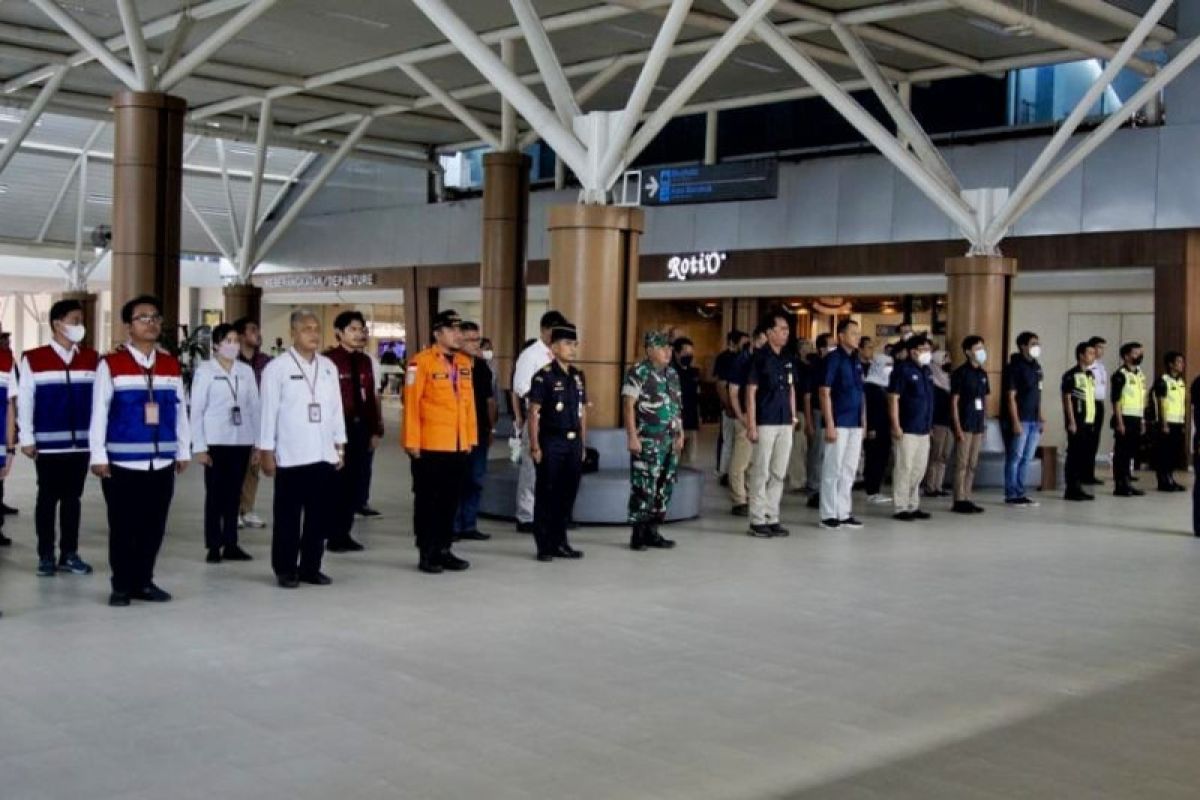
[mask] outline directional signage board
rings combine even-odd
[[[643,170],[641,201],[643,205],[662,206],[776,198],[778,188],[778,163],[772,159],[685,167],[651,168]]]

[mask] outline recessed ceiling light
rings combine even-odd
[[[336,11],[323,11],[319,14],[328,18],[336,19],[378,29],[387,29],[391,27],[390,23],[364,17],[344,12]]]

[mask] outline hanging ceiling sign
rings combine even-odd
[[[641,204],[651,206],[667,206],[776,198],[778,191],[778,163],[772,159],[682,167],[644,169]]]
[[[313,272],[315,273],[271,275],[263,277],[263,287],[273,289],[333,289],[371,287],[376,284],[376,275],[372,273],[329,273]]]
[[[692,278],[698,278],[715,277],[720,271],[727,258],[727,253],[714,251],[684,256],[672,256],[667,263],[667,277],[672,280],[686,281]]]

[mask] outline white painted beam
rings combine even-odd
[[[168,91],[181,81],[185,79],[200,65],[272,7],[278,0],[254,0],[224,23],[205,40],[194,49],[171,66],[158,82],[161,91]]]
[[[100,61],[111,74],[133,91],[137,91],[139,84],[137,76],[127,64],[118,58],[102,43],[82,25],[52,0],[28,0],[34,5],[95,58]]]
[[[399,68],[427,94],[436,100],[466,127],[495,150],[503,150],[503,145],[500,138],[461,103],[453,98],[446,90],[436,84],[414,65],[404,64]]]
[[[151,91],[155,78],[150,63],[145,39],[142,33],[142,25],[133,0],[117,0],[119,14],[128,45],[138,83],[138,89],[144,92]]]
[[[0,150],[0,173],[2,173],[13,157],[22,146],[26,138],[45,110],[50,101],[59,90],[70,68],[64,65],[59,67],[55,74],[51,78],[42,88],[31,107],[25,111],[21,121]]]

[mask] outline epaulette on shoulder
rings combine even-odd
[[[548,373],[552,371],[553,365],[553,361],[540,369],[540,371]]]

